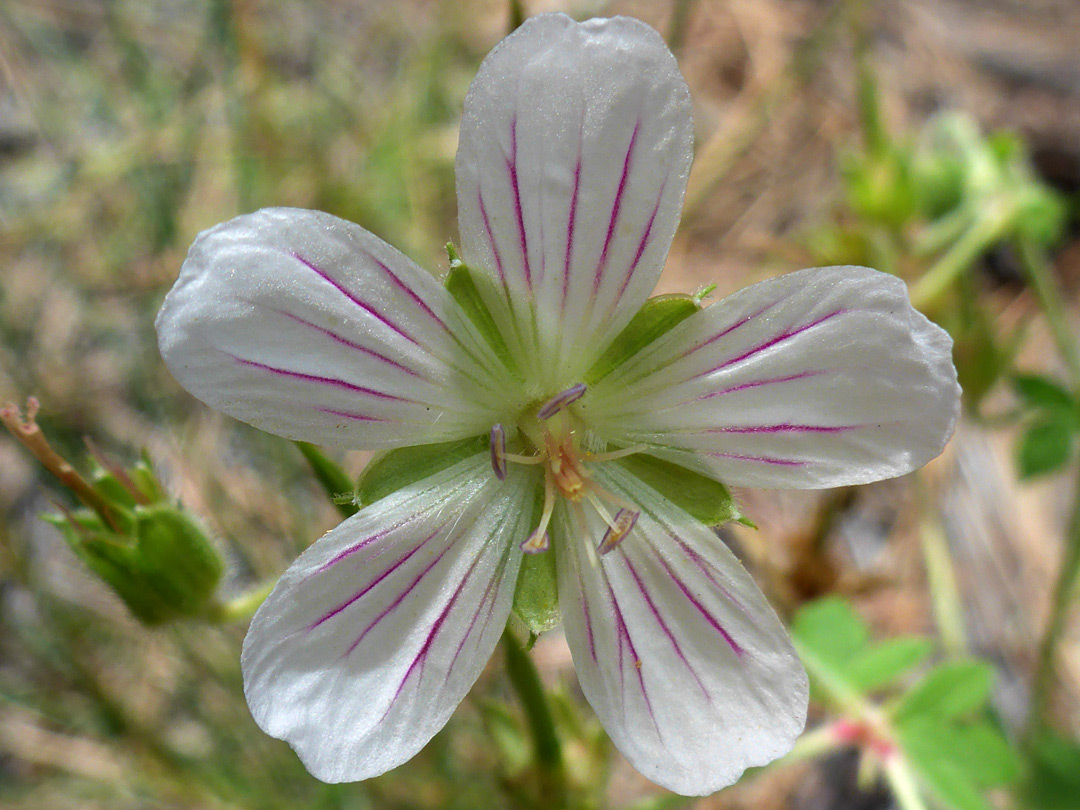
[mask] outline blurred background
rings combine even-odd
[[[9,434],[0,431],[0,808],[485,808],[490,807],[899,808],[1080,808],[1080,653],[1070,611],[1080,560],[1076,446],[1080,420],[1076,309],[1080,277],[1080,5],[1073,0],[685,0],[641,2],[436,2],[432,0],[0,0],[0,404],[38,398],[43,436],[101,490],[151,465],[165,489],[150,498],[184,505],[225,565],[207,575],[218,607],[279,575],[298,552],[340,519],[298,447],[214,413],[181,391],[157,353],[153,319],[197,231],[268,204],[317,208],[360,223],[436,273],[446,271],[445,241],[457,238],[452,164],[463,97],[482,57],[523,16],[556,9],[583,18],[628,13],[656,26],[674,49],[692,91],[697,147],[683,220],[658,292],[687,292],[715,282],[716,298],[756,280],[809,265],[863,263],[906,278],[915,304],[955,336],[966,414],[946,453],[918,474],[871,486],[820,493],[737,492],[743,510],[758,526],[720,529],[793,628],[815,684],[809,735],[793,756],[712,797],[690,801],[660,792],[613,753],[580,695],[559,630],[542,636],[531,653],[547,689],[562,750],[557,789],[538,770],[531,736],[499,655],[442,733],[413,761],[366,784],[326,786],[309,777],[289,749],[256,729],[244,704],[237,657],[245,623],[223,610],[155,612],[116,586],[70,511],[80,505]],[[354,479],[366,456],[326,454]]]

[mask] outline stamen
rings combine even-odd
[[[490,451],[492,468],[498,480],[502,481],[506,479],[507,475],[507,468],[506,443],[505,430],[502,424],[497,423],[491,428],[490,437]]]
[[[526,465],[534,465],[543,463],[545,457],[538,455],[528,456],[517,454],[507,453],[503,453],[502,457],[508,461]]]
[[[625,457],[642,452],[647,449],[647,445],[641,444],[614,451],[595,454],[590,453],[586,455],[586,460],[594,462],[605,462]]]
[[[578,383],[553,397],[544,404],[537,412],[537,418],[541,420],[546,420],[563,410],[567,406],[581,398],[586,392],[587,388],[584,383]]]
[[[594,492],[590,489],[585,492],[585,496],[596,510],[602,519],[608,524],[609,528],[614,528],[613,520],[610,516],[606,508]]]
[[[590,493],[609,503],[624,509],[632,510],[636,509],[636,505],[609,491],[592,480],[589,480],[582,483]]]
[[[615,548],[630,532],[634,527],[640,515],[640,511],[633,511],[621,508],[617,513],[597,548],[598,553],[602,555],[606,554]]]
[[[553,511],[555,500],[555,484],[549,472],[545,477],[545,488],[543,512],[538,525],[525,541],[519,545],[523,553],[532,554],[543,552],[550,547],[550,538],[547,530]]]

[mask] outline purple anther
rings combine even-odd
[[[546,551],[550,546],[550,537],[547,531],[541,532],[538,528],[523,542],[520,545],[520,550],[527,554],[536,554]]]
[[[553,397],[544,404],[537,412],[537,419],[546,420],[562,410],[568,405],[578,400],[585,394],[587,387],[584,383],[578,383]]]
[[[597,549],[598,553],[602,555],[606,554],[615,548],[630,532],[634,527],[640,515],[640,511],[635,511],[621,508],[616,514],[604,535]]]
[[[491,429],[490,436],[490,450],[491,462],[494,473],[500,481],[505,480],[507,476],[506,440],[504,427],[500,423],[496,423]]]

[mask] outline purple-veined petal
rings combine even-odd
[[[911,307],[903,281],[859,266],[805,269],[751,286],[691,317],[593,387],[590,414],[598,431],[623,442],[652,444],[657,454],[688,463],[687,453],[694,453],[720,479],[729,484],[771,488],[821,488],[866,483],[908,473],[938,455],[953,432],[959,409],[959,389],[948,335]]]
[[[805,725],[809,683],[786,631],[754,582],[733,555],[711,531],[616,465],[597,465],[596,481],[617,495],[637,504],[642,511],[632,531],[610,552],[598,557],[594,546],[606,527],[593,511],[588,517],[588,536],[582,538],[575,522],[563,508],[557,543],[560,602],[567,636],[581,688],[612,740],[636,769],[656,783],[684,795],[705,795],[735,782],[746,768],[763,765],[787,752]]]
[[[326,782],[355,781],[381,774],[414,756],[447,721],[483,669],[507,622],[521,556],[515,540],[527,534],[533,494],[528,471],[514,469],[505,483],[493,477],[487,455],[480,454],[367,507],[316,542],[286,572],[254,618],[243,646],[242,663],[246,697],[256,722],[266,733],[289,742],[312,774]]]
[[[488,279],[483,291],[513,349],[524,359],[540,353],[540,362],[521,362],[547,390],[574,382],[653,290],[678,223],[692,154],[691,102],[677,63],[658,34],[642,22],[622,17],[577,23],[563,14],[544,14],[529,19],[485,58],[466,98],[456,165],[459,217],[464,259]]]
[[[320,212],[278,207],[239,217],[198,235],[156,321],[162,355],[179,384],[209,405],[249,424],[289,438],[342,446],[372,448],[450,440],[486,432],[506,387],[495,360],[439,283],[395,249],[357,225]]]

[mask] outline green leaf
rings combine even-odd
[[[989,699],[993,680],[993,671],[989,665],[975,660],[967,660],[941,664],[932,670],[905,695],[895,710],[894,716],[898,722],[921,716],[935,716],[943,718],[953,718],[971,714],[983,708]]]
[[[730,492],[724,484],[682,466],[645,453],[638,453],[621,459],[615,462],[679,507],[708,526],[716,526],[741,517],[741,513]]]
[[[1023,766],[1018,754],[999,729],[994,726],[989,719],[982,719],[972,723],[950,729],[943,739],[947,739],[951,749],[956,752],[955,759],[973,783],[982,788],[987,788],[1011,784],[1021,776]]]
[[[484,301],[474,276],[468,267],[456,258],[456,253],[451,253],[451,267],[444,281],[445,287],[475,326],[504,365],[516,374],[519,370],[491,313]]]
[[[871,646],[857,653],[848,665],[847,676],[852,686],[863,692],[873,691],[892,684],[904,674],[927,659],[933,648],[932,642],[926,638],[911,636],[890,639]]]
[[[403,488],[446,469],[460,461],[488,450],[489,436],[478,436],[462,440],[394,449],[375,456],[364,469],[356,485],[356,503],[361,509]]]
[[[1055,415],[1037,422],[1028,428],[1021,437],[1017,452],[1017,465],[1020,478],[1024,479],[1053,472],[1066,464],[1071,456],[1074,430],[1070,423]]]
[[[701,305],[694,297],[676,294],[656,296],[647,301],[586,373],[584,380],[588,385],[593,385],[643,348],[701,309]]]
[[[1075,810],[1080,792],[1080,740],[1071,739],[1049,730],[1041,733],[1033,740],[1030,751],[1030,769],[1022,791],[1028,806],[1037,810]]]
[[[846,600],[839,597],[827,597],[813,602],[803,607],[796,613],[791,629],[793,637],[809,652],[822,663],[836,669],[843,670],[855,656],[864,650],[868,642],[869,634],[866,625]]]
[[[1031,408],[1076,414],[1078,405],[1076,401],[1068,390],[1055,381],[1045,376],[1032,374],[1020,374],[1013,377],[1013,387],[1018,396]]]

